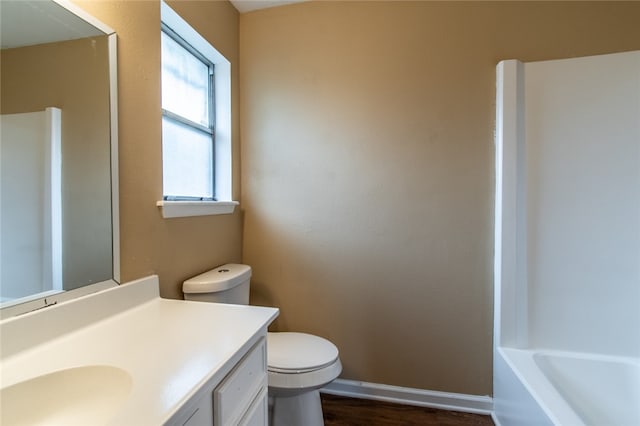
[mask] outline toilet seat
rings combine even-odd
[[[285,392],[289,390],[304,389],[311,390],[320,388],[331,382],[338,377],[342,370],[342,366],[338,354],[338,349],[329,341],[320,337],[302,333],[283,332],[281,333],[268,333],[267,339],[268,375],[268,384],[270,391],[278,389]]]
[[[275,333],[268,333],[267,342],[268,362],[268,371],[285,374],[295,374],[306,373],[322,369],[334,363],[338,358],[338,350],[336,346],[329,341],[320,337],[304,333],[288,332],[279,332]]]

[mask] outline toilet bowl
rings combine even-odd
[[[319,390],[337,378],[341,372],[342,368],[337,347],[326,339],[306,333],[286,332],[269,332],[267,337],[269,420],[270,426],[319,426],[324,425]],[[223,303],[248,304],[251,269],[248,265],[227,264],[189,279],[183,283],[183,292],[186,300]]]
[[[271,425],[291,425],[320,426],[324,424],[319,393],[319,389],[331,382],[340,374],[342,368],[338,355],[338,349],[329,341],[320,337],[304,333],[284,332],[268,333],[267,344],[269,400],[269,416]]]

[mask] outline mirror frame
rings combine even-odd
[[[119,211],[118,144],[118,111],[117,56],[117,36],[114,30],[73,3],[68,0],[50,0],[104,33],[107,37],[108,46],[109,76],[110,128],[111,203],[112,231],[112,256],[113,262],[111,279],[91,284],[75,289],[45,296],[34,295],[33,299],[6,305],[0,309],[0,319],[3,319],[52,306],[58,303],[76,298],[110,288],[118,286],[120,282],[120,244]]]

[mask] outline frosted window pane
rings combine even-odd
[[[163,191],[165,196],[184,196],[209,198],[213,197],[213,153],[212,140],[210,135],[164,117],[163,118]]]
[[[162,31],[162,108],[184,117],[196,123],[201,124],[206,127],[210,127],[209,110],[209,67]]]

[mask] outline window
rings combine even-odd
[[[162,107],[163,165],[163,194],[165,200],[214,200],[214,153],[215,133],[213,109],[213,77],[214,65],[196,51],[167,27],[162,28]]]
[[[232,201],[231,128],[231,67],[229,61],[163,1],[161,5],[162,27],[161,37],[162,51],[162,145],[163,167],[163,200],[157,203],[165,218],[209,214],[232,213],[238,202]]]

